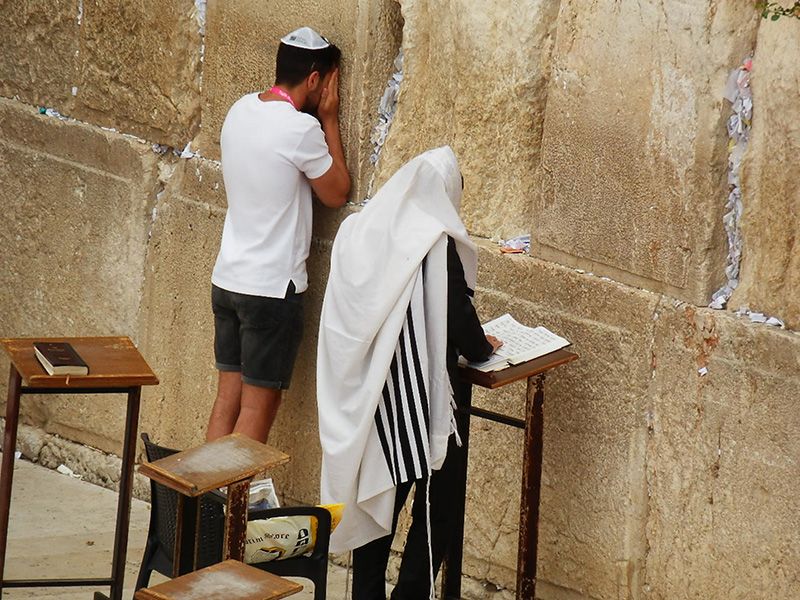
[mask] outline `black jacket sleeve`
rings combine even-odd
[[[454,240],[448,236],[447,257],[448,289],[448,346],[458,354],[463,355],[467,360],[474,361],[486,360],[492,353],[492,346],[487,340],[471,300],[472,293],[467,286],[461,261],[457,252]]]

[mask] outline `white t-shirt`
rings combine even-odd
[[[312,228],[312,207],[311,188],[308,181],[326,173],[333,163],[319,122],[312,116],[295,110],[287,101],[261,101],[255,92],[240,98],[228,111],[221,133],[222,168],[228,204],[220,249],[212,275],[212,283],[225,290],[252,295],[283,298],[291,280],[299,294],[307,289],[308,281],[305,263],[309,253]]]

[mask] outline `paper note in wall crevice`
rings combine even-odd
[[[487,361],[477,363],[464,361],[463,356],[460,363],[484,372],[500,370],[510,366],[523,363],[556,351],[570,345],[569,341],[542,326],[536,327],[530,327],[523,325],[514,319],[510,314],[507,313],[483,325],[486,334],[495,336],[504,343]]]

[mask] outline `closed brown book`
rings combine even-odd
[[[38,342],[33,345],[36,356],[49,375],[87,375],[89,370],[88,366],[69,343],[63,342]]]

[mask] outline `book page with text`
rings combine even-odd
[[[533,328],[523,325],[514,319],[510,314],[507,313],[483,325],[486,334],[495,336],[503,342],[503,346],[485,362],[479,363],[469,363],[469,366],[484,371],[490,371],[499,370],[508,366],[526,362],[568,346],[571,342],[541,326]]]

